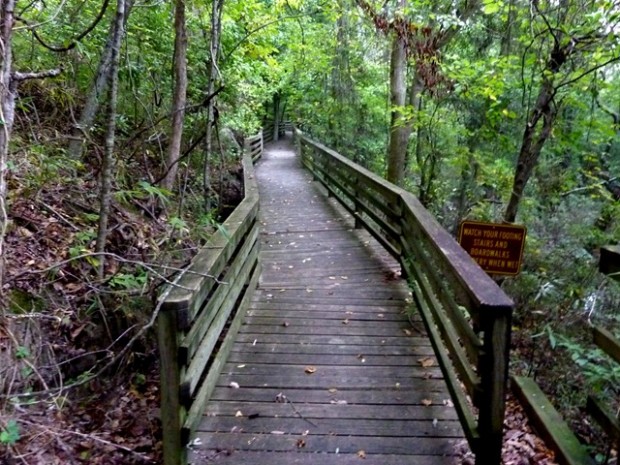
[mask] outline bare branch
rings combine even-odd
[[[53,69],[49,70],[40,72],[29,72],[25,73],[21,72],[13,72],[11,75],[12,80],[16,82],[21,82],[26,80],[41,79],[56,77],[62,73],[62,69]]]

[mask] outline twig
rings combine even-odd
[[[47,432],[58,435],[62,434],[62,433],[74,435],[85,439],[89,439],[102,444],[116,448],[131,454],[145,461],[153,463],[153,461],[149,458],[144,456],[144,455],[129,448],[101,438],[93,434],[87,434],[76,431],[57,428],[53,428],[32,422],[24,419],[18,418],[17,421],[24,424],[39,428]]]
[[[180,268],[134,260],[126,259],[116,254],[107,252],[92,252],[78,255],[56,263],[43,269],[35,270],[27,270],[11,278],[11,281],[16,280],[22,276],[32,274],[43,274],[75,261],[90,257],[105,256],[113,258],[119,262],[141,266],[152,272],[162,279],[168,284],[178,287],[185,290],[192,290],[170,281],[152,268],[159,268],[167,270],[191,274],[212,279],[218,284],[222,284],[226,285],[229,283],[218,280],[215,276],[191,270],[187,268]]]
[[[75,231],[79,231],[81,229],[72,223],[68,220],[61,214],[54,209],[54,208],[42,201],[37,199],[36,201],[51,213],[64,223],[70,227]]]
[[[286,401],[291,407],[295,414],[297,415],[303,420],[307,422],[313,426],[318,428],[318,425],[312,421],[307,418],[306,418],[298,411],[293,403],[288,397],[284,396],[284,397]]]
[[[565,197],[571,194],[585,191],[593,189],[597,187],[603,186],[607,184],[609,184],[619,179],[619,177],[614,177],[607,180],[601,181],[601,182],[590,185],[577,188],[564,192],[560,194],[561,197]]]
[[[101,368],[95,373],[89,376],[86,376],[81,380],[67,385],[62,388],[54,388],[45,390],[26,393],[20,393],[8,395],[4,394],[0,394],[0,399],[11,397],[14,398],[26,398],[52,394],[58,394],[64,390],[72,389],[86,384],[101,375],[110,368],[127,353],[134,343],[144,335],[155,323],[164,301],[171,291],[173,287],[167,287],[156,305],[149,321],[137,331],[134,335],[117,355],[111,359]],[[184,273],[183,271],[174,279],[173,286],[180,280]],[[120,337],[127,333],[126,330]],[[111,344],[115,344],[118,339]]]

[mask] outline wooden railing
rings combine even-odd
[[[274,121],[269,121],[264,124],[263,131],[264,142],[272,142],[274,139]],[[279,125],[279,136],[284,136],[285,132],[293,130],[293,124],[289,121],[281,121]]]
[[[303,164],[355,218],[356,227],[364,227],[400,262],[404,273],[410,282],[415,303],[426,327],[471,449],[476,455],[476,465],[498,465],[501,461],[502,434],[507,383],[511,321],[513,303],[497,285],[469,256],[423,207],[413,195],[399,188],[295,130],[296,143]]]
[[[160,312],[158,318],[158,332],[160,351],[161,393],[161,414],[163,433],[164,465],[177,465],[185,463],[185,446],[203,414],[206,402],[213,390],[218,376],[232,345],[232,337],[222,338],[224,332],[232,336],[241,325],[242,308],[248,303],[259,276],[258,252],[259,248],[259,227],[257,218],[259,205],[258,189],[254,174],[252,159],[257,159],[262,154],[262,139],[260,135],[247,139],[243,156],[244,183],[245,195],[243,200],[196,256],[187,270],[162,294]]]
[[[253,162],[256,162],[262,155],[264,148],[264,134],[262,130],[259,133],[253,136],[246,138],[244,142],[244,153],[250,156]]]

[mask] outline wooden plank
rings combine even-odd
[[[478,364],[478,357],[482,344],[478,336],[473,330],[470,323],[465,318],[464,311],[467,311],[469,315],[476,312],[464,307],[460,307],[454,299],[452,294],[445,281],[433,267],[425,267],[424,275],[431,285],[433,290],[432,293],[447,314],[450,321],[459,335],[461,342],[464,346],[470,361],[474,364]],[[403,246],[411,260],[412,265],[418,260],[423,262],[428,260],[417,241],[403,241]]]
[[[458,440],[442,438],[417,438],[413,437],[406,441],[401,438],[389,437],[315,435],[304,436],[300,435],[273,434],[223,433],[210,433],[196,432],[195,437],[199,439],[201,444],[198,448],[215,448],[236,450],[240,448],[247,450],[294,451],[298,448],[299,440],[303,440],[303,448],[306,453],[311,452],[339,451],[339,453],[358,453],[361,449],[367,454],[406,454],[446,456],[454,453]]]
[[[246,257],[239,257],[239,262],[243,265],[238,275],[228,291],[228,298],[225,304],[219,308],[210,328],[203,339],[199,341],[196,351],[196,355],[191,361],[187,369],[187,373],[181,383],[180,394],[183,402],[187,404],[194,395],[197,388],[201,380],[206,366],[211,357],[213,349],[216,345],[221,333],[236,302],[239,294],[256,262],[258,254],[258,242],[255,242],[253,247]]]
[[[454,408],[441,405],[357,405],[345,403],[307,404],[303,403],[303,397],[299,399],[288,397],[287,391],[280,390],[291,402],[278,403],[274,401],[266,403],[262,403],[243,401],[229,402],[221,401],[209,403],[205,411],[203,425],[208,423],[210,418],[227,417],[235,417],[240,410],[245,417],[280,418],[295,418],[316,419],[317,425],[321,419],[359,420],[398,420],[419,421],[424,420],[432,422],[435,418],[439,421],[453,421],[458,419]],[[341,391],[335,398],[346,402],[347,391]]]
[[[295,323],[311,320],[321,320],[327,322],[334,320],[344,324],[345,318],[348,322],[385,322],[383,321],[406,323],[410,322],[404,312],[393,313],[382,310],[366,311],[362,312],[344,311],[336,307],[329,311],[311,311],[282,309],[278,310],[274,309],[250,310],[247,312],[248,318],[252,317],[252,321],[257,321],[256,318],[269,318],[276,324],[284,325],[284,322],[288,319],[293,320],[289,323]],[[420,321],[418,316],[414,316],[413,321]]]
[[[211,366],[207,375],[187,414],[187,418],[184,422],[181,432],[183,443],[187,443],[192,431],[194,431],[198,424],[205,408],[207,401],[215,388],[218,379],[220,375],[222,365],[224,364],[233,345],[235,337],[243,319],[244,310],[249,302],[249,297],[255,289],[260,271],[260,264],[256,263],[252,271],[243,296],[236,313],[232,321],[225,339]]]
[[[424,310],[428,310],[428,314],[432,319],[432,323],[427,321],[427,325],[432,324],[436,327],[441,338],[441,342],[450,353],[451,366],[455,368],[469,395],[474,399],[476,392],[480,385],[480,377],[475,372],[459,342],[461,338],[457,334],[452,324],[445,314],[431,289],[426,277],[422,272],[419,266],[414,260],[406,264],[406,269],[411,278],[415,279],[417,287],[420,291],[417,297],[417,304],[421,306],[424,301]]]
[[[188,289],[174,288],[167,300],[186,299],[190,296],[186,315],[180,316],[179,325],[180,329],[187,329],[200,310],[215,282],[213,278],[218,278],[227,262],[234,253],[239,243],[253,224],[258,208],[258,200],[254,197],[250,197],[243,200],[224,223],[223,227],[227,232],[227,236],[220,230],[214,236],[217,241],[226,241],[224,248],[214,255],[211,249],[203,249],[196,256],[192,262],[191,271],[212,277],[201,276],[194,274],[187,278],[183,277],[179,284]],[[206,245],[211,246],[211,239]]]
[[[556,453],[556,460],[562,465],[594,465],[594,461],[588,454],[585,448],[573,433],[560,415],[543,393],[533,379],[525,377],[511,377],[513,390],[523,406],[533,425],[546,442]]]
[[[383,345],[388,346],[408,346],[413,344],[426,345],[431,345],[426,336],[422,337],[381,336],[371,335],[363,335],[359,336],[351,335],[320,335],[298,334],[263,334],[249,331],[238,334],[237,342],[257,344],[265,344],[280,343],[304,345],[360,345],[379,346]]]
[[[594,326],[592,329],[594,342],[596,345],[617,362],[620,363],[620,341],[609,331],[599,326]]]
[[[414,380],[439,379],[442,375],[438,366],[425,368],[421,367],[419,363],[405,366],[384,365],[369,365],[361,363],[338,366],[332,366],[322,363],[323,355],[316,355],[312,357],[308,356],[305,363],[296,365],[288,364],[257,364],[249,357],[244,364],[228,363],[222,367],[222,372],[233,377],[237,375],[260,378],[273,375],[281,379],[289,377],[301,377],[305,374],[307,385],[311,386],[317,378],[329,378],[344,377],[357,378],[368,377],[373,378],[378,377],[385,378],[393,387],[404,378]],[[316,371],[312,376],[305,373],[309,365]]]
[[[179,347],[179,359],[181,364],[188,365],[193,357],[194,357],[199,346],[204,339],[214,319],[225,302],[229,302],[235,292],[239,291],[243,284],[243,281],[239,281],[238,274],[244,265],[249,253],[256,242],[258,234],[258,227],[256,224],[249,234],[235,258],[233,262],[226,271],[215,291],[209,298],[205,306],[197,316],[194,323],[182,342]]]
[[[276,326],[270,325],[254,325],[245,325],[240,329],[240,333],[244,333],[268,335],[268,334],[296,336],[294,335],[307,336],[337,336],[343,333],[343,325],[339,324],[335,324],[317,327],[310,327],[306,326],[300,327],[293,326],[283,327],[281,324]],[[376,325],[374,328],[372,326],[359,328],[355,327],[346,328],[346,336],[393,336],[397,330],[392,327],[384,327]],[[410,325],[403,325],[401,332],[405,330],[410,331]]]
[[[438,330],[434,323],[430,310],[421,295],[421,290],[414,283],[414,299],[415,299],[421,314],[432,345],[441,369],[443,373],[447,387],[455,406],[458,415],[471,448],[478,453],[480,436],[478,430],[478,426],[465,395],[461,389],[459,381],[451,365],[450,357],[442,343]]]
[[[603,430],[610,438],[613,441],[620,441],[620,419],[610,411],[610,409],[603,404],[602,400],[594,396],[590,395],[587,399],[586,410],[596,421]]]
[[[451,402],[446,392],[423,392],[415,390],[389,390],[385,391],[356,389],[346,389],[340,390],[336,388],[326,389],[294,389],[290,388],[285,391],[276,387],[266,387],[233,389],[228,386],[224,387],[217,387],[213,392],[211,400],[216,401],[244,402],[248,403],[275,403],[279,394],[283,394],[295,404],[302,403],[307,405],[312,404],[327,404],[332,405],[333,401],[346,400],[349,405],[401,406],[401,405],[425,407],[431,405],[442,406],[453,409]],[[457,418],[455,412],[453,418]]]
[[[367,419],[360,421],[356,419],[321,418],[314,421],[316,426],[309,425],[307,421],[299,417],[265,417],[229,416],[227,417],[205,417],[196,430],[202,432],[218,432],[241,431],[248,433],[263,433],[277,430],[296,435],[328,435],[337,430],[339,435],[385,437],[433,437],[460,438],[463,434],[458,420],[438,420],[434,417],[420,420],[389,420]]]
[[[158,318],[158,338],[160,354],[160,368],[161,416],[163,436],[163,453],[164,465],[181,465],[184,449],[182,444],[180,431],[185,412],[180,402],[178,386],[180,378],[180,370],[176,355],[178,342],[177,333],[177,319],[174,311],[160,311]]]
[[[397,390],[418,389],[427,392],[438,392],[445,391],[445,383],[442,379],[426,378],[421,374],[417,377],[405,377],[378,379],[365,376],[353,377],[341,375],[327,375],[311,377],[302,374],[298,376],[287,374],[289,376],[280,376],[276,373],[265,375],[224,374],[218,381],[218,386],[229,386],[231,382],[237,383],[242,387],[281,387],[282,389],[297,388],[331,389],[337,387],[349,386],[361,389],[388,389]]]
[[[263,355],[267,355],[275,357],[291,355],[299,356],[329,354],[336,356],[353,356],[357,357],[362,354],[363,357],[384,356],[402,356],[422,358],[434,355],[430,342],[425,345],[402,345],[398,346],[392,345],[388,346],[382,345],[378,346],[368,345],[309,345],[276,343],[270,344],[254,344],[235,342],[229,360],[238,363],[243,363],[244,352],[251,353],[258,357]]]
[[[203,447],[190,450],[190,463],[216,463],[220,465],[237,465],[241,464],[262,465],[393,465],[456,465],[460,462],[457,457],[451,456],[423,455],[406,455],[370,454],[365,452],[364,459],[360,459],[359,451],[352,453],[345,453],[339,451],[307,453],[302,450],[278,452],[231,450],[227,449],[204,449]]]
[[[599,271],[617,280],[620,280],[620,245],[601,246],[600,250]]]

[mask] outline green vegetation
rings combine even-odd
[[[620,285],[597,272],[598,247],[620,242],[620,2],[604,0],[527,1],[492,0],[460,2],[413,0],[218,0],[4,1],[0,7],[1,34],[0,229],[0,344],[10,344],[0,356],[0,445],[10,454],[28,436],[12,417],[21,414],[13,400],[28,391],[40,392],[41,408],[60,405],[58,397],[71,396],[66,381],[79,379],[74,388],[94,397],[104,391],[114,370],[129,377],[136,396],[148,389],[151,373],[128,375],[137,364],[152,364],[155,358],[150,332],[140,333],[151,317],[152,307],[145,304],[209,237],[239,197],[239,142],[273,119],[291,120],[313,137],[360,164],[414,192],[448,230],[455,233],[462,219],[517,222],[529,228],[521,275],[503,280],[501,285],[515,300],[513,372],[535,375],[545,391],[588,440],[594,440],[577,413],[586,390],[596,390],[618,403],[618,370],[592,349],[589,327],[595,322],[620,335]]]

